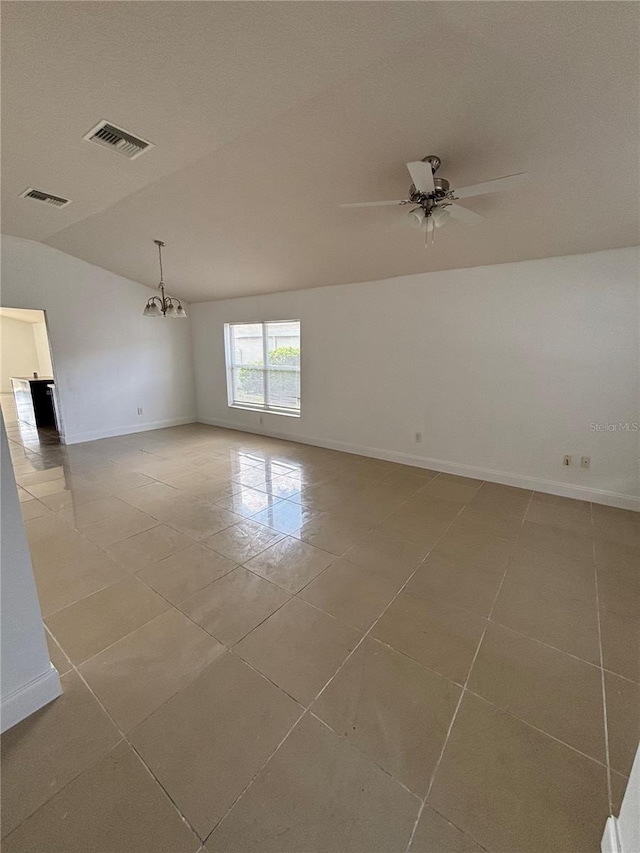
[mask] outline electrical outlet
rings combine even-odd
[[[416,432],[415,435],[415,442],[418,443],[422,443],[422,433],[420,432]]]
[[[138,415],[142,415],[143,413],[143,409],[142,407],[138,407],[137,409],[137,413]]]
[[[572,465],[572,459],[571,455],[565,455],[563,458],[563,465],[568,466]]]
[[[582,468],[587,469],[590,467],[590,461],[591,461],[589,456],[582,456],[581,459],[580,464]]]

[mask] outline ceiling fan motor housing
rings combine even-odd
[[[425,208],[429,208],[439,201],[447,197],[450,191],[450,184],[445,178],[434,178],[434,191],[430,193],[422,193],[416,189],[415,185],[412,184],[409,191],[409,197],[412,202],[420,205]]]
[[[438,178],[434,177],[435,192],[436,198],[442,198],[448,194],[450,190],[450,184],[446,179],[442,178]]]

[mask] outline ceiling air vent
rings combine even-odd
[[[129,159],[134,159],[153,147],[153,143],[144,140],[108,122],[103,120],[86,135],[84,139],[113,150],[125,156]]]
[[[44,191],[29,187],[25,191],[20,194],[20,197],[30,199],[60,208],[65,206],[72,202],[68,199],[53,195]]]

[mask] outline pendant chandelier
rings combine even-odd
[[[153,240],[158,247],[160,274],[160,281],[158,287],[161,295],[152,297],[148,300],[143,312],[143,316],[154,317],[171,317],[176,318],[188,316],[180,300],[174,297],[166,296],[163,276],[162,253],[162,249],[166,244],[160,240]]]

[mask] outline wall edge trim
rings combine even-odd
[[[88,441],[92,441],[110,437],[114,437],[138,433],[158,429],[175,426],[185,425],[198,422],[195,415],[191,415],[178,418],[173,418],[149,422],[142,424],[131,424],[120,427],[116,427],[105,430],[97,430],[85,432],[71,433],[65,433],[64,440],[64,444],[74,444]]]
[[[617,829],[617,818],[612,815],[607,818],[601,842],[601,853],[624,853],[619,841],[619,835]]]
[[[4,732],[58,697],[62,692],[59,674],[56,668],[51,664],[49,669],[27,683],[19,687],[7,696],[2,699],[0,706],[1,725],[0,730]]]

